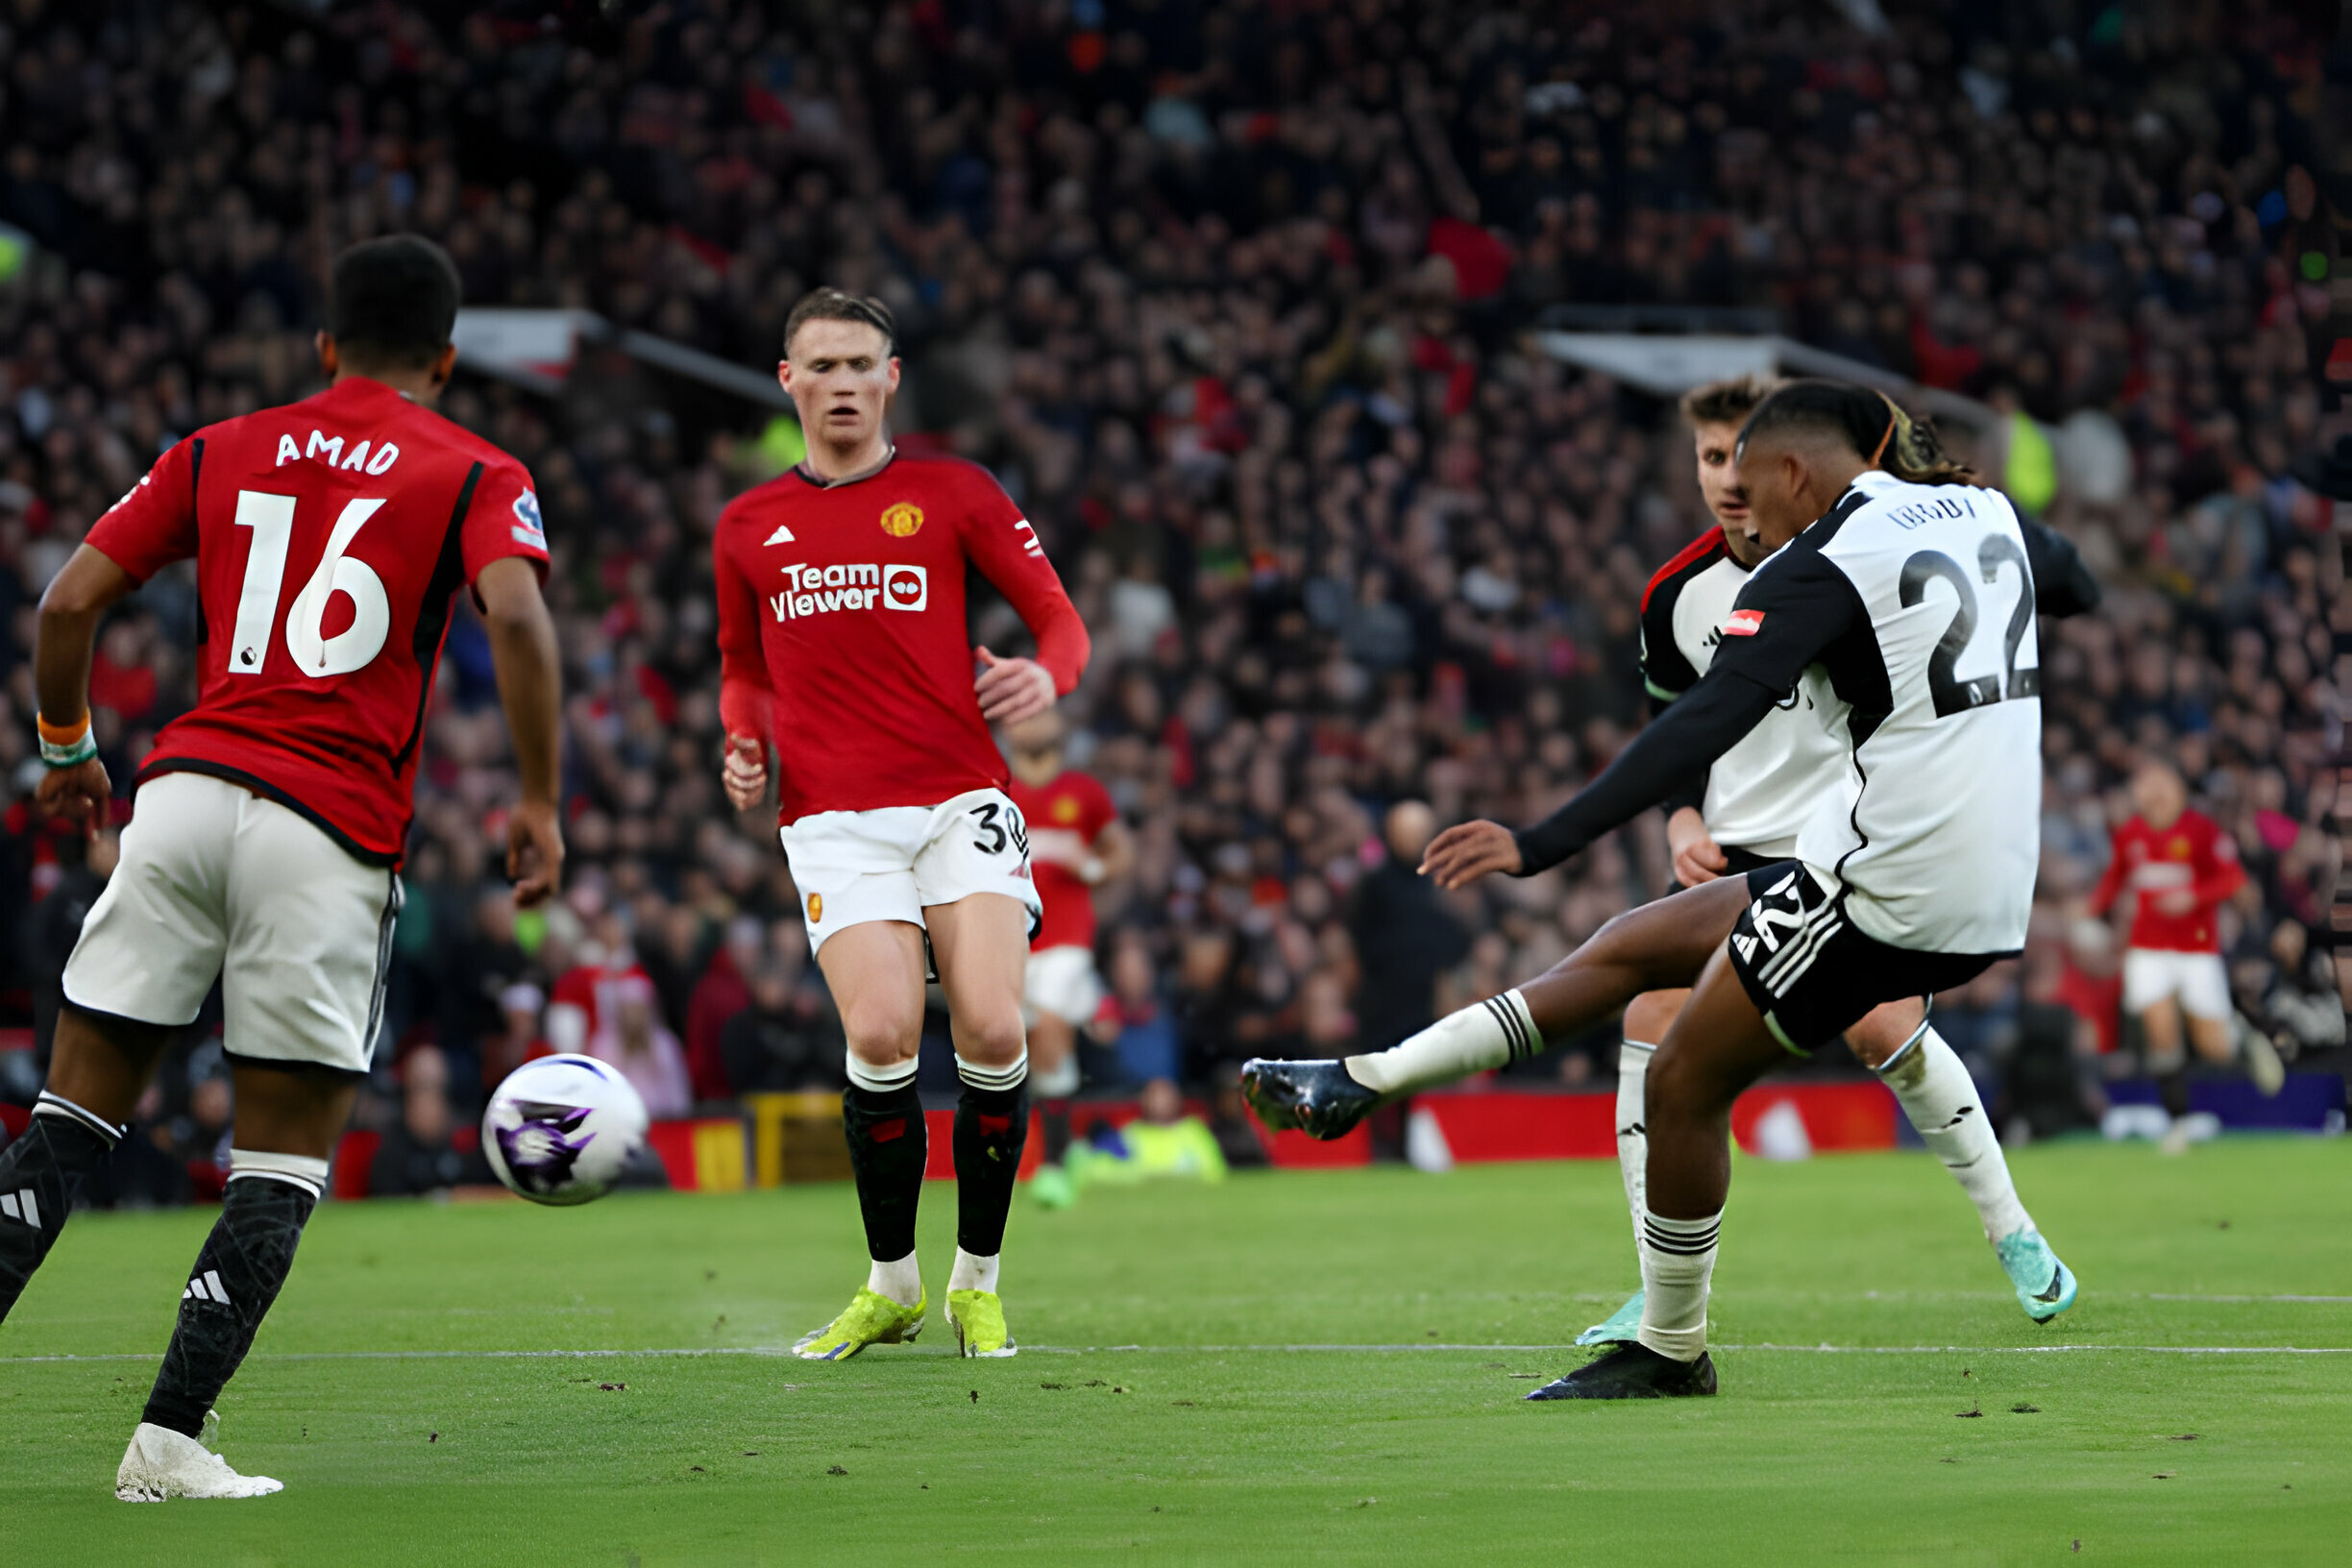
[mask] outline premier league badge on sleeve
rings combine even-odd
[[[518,521],[510,531],[515,542],[543,551],[548,549],[540,509],[533,490],[526,488],[515,498],[513,511]]]

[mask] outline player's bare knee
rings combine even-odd
[[[1623,1032],[1626,1040],[1654,1044],[1663,1040],[1687,996],[1687,991],[1645,992],[1629,1004],[1625,1015]]]
[[[979,1013],[968,1018],[958,1018],[954,1027],[954,1042],[957,1055],[977,1065],[996,1066],[1008,1066],[1018,1059],[1026,1044],[1025,1027],[1017,1006]]]
[[[894,997],[858,997],[842,1008],[842,1022],[849,1052],[861,1061],[882,1067],[914,1058],[919,1047],[921,1017],[919,1002],[913,1005]]]
[[[1846,1035],[1847,1043],[1863,1065],[1874,1070],[1882,1067],[1919,1033],[1925,1019],[1924,1005],[1917,998],[1908,998],[1881,1005],[1856,1023]]]

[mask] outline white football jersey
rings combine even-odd
[[[1860,475],[1836,506],[1752,574],[1724,630],[1741,646],[1715,660],[1774,690],[1792,685],[1811,667],[1825,674],[1831,698],[1822,714],[1849,748],[1854,787],[1821,794],[1799,835],[1798,856],[1845,895],[1850,918],[1863,933],[1901,948],[1964,954],[2015,952],[2023,946],[2040,849],[2041,715],[2035,589],[2023,533],[2008,500],[1997,491],[1961,485],[1915,485],[1871,470]]]
[[[1816,802],[1827,791],[1850,795],[1856,779],[1847,740],[1825,723],[1823,704],[1836,701],[1822,670],[1809,666],[1773,711],[1710,767],[1701,815],[1717,845],[1744,848],[1769,860],[1794,856],[1800,834]],[[1752,574],[1729,555],[1718,527],[1695,541],[1654,577],[1644,595],[1641,619],[1642,659],[1645,686],[1654,702],[1669,703],[1697,682],[1709,668],[1736,601]]]

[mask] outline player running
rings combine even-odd
[[[1067,1098],[1081,1086],[1076,1048],[1078,1032],[1091,1022],[1105,995],[1094,963],[1095,918],[1091,889],[1125,874],[1133,860],[1133,843],[1106,788],[1090,774],[1065,766],[1065,724],[1058,713],[1047,710],[1006,730],[1013,777],[1007,793],[1028,825],[1033,870],[1044,912],[1027,962],[1023,995],[1034,1088],[1041,1100],[1045,1160],[1031,1177],[1031,1192],[1044,1208],[1065,1208],[1074,1201],[1075,1188],[1062,1163],[1070,1139]]]
[[[2173,1120],[2162,1146],[2170,1154],[2186,1151],[2189,1101],[2182,1030],[2200,1057],[2218,1064],[2233,1060],[2242,1039],[2249,1073],[2263,1093],[2274,1096],[2284,1085],[2285,1069],[2272,1044],[2256,1030],[2238,1028],[2219,948],[2217,910],[2246,880],[2234,841],[2211,819],[2188,807],[2187,787],[2174,768],[2151,760],[2138,768],[2130,783],[2137,814],[2114,831],[2110,863],[2092,895],[2092,913],[2103,918],[2127,892],[2136,900],[2123,960],[2123,1007],[2142,1020],[2148,1069]]]
[[[1704,1351],[1705,1297],[1728,1177],[1727,1128],[1732,1100],[1788,1052],[1806,1054],[1887,1001],[1930,994],[1964,982],[2022,946],[2039,849],[2039,669],[2026,540],[2005,497],[1973,487],[1889,401],[1858,387],[1801,380],[1772,393],[1744,425],[1736,460],[1757,535],[1777,552],[1741,589],[1707,671],[1585,790],[1542,823],[1517,834],[1491,821],[1461,824],[1433,842],[1423,870],[1450,889],[1497,870],[1525,876],[1561,862],[1722,757],[1820,666],[1819,714],[1851,747],[1844,787],[1818,792],[1792,859],[1693,888],[1619,917],[1546,976],[1455,1015],[1381,1057],[1294,1073],[1253,1063],[1261,1103],[1307,1122],[1325,1105],[1365,1101],[1532,1054],[1547,1037],[1592,1024],[1645,992],[1697,983],[1649,1065],[1644,1112],[1650,1150],[1640,1239],[1646,1299],[1638,1336],[1530,1397],[1619,1398],[1712,1393],[1716,1378]],[[1888,452],[1916,483],[1872,466]]]
[[[220,979],[236,1111],[223,1207],[183,1290],[176,1331],[116,1478],[124,1501],[265,1496],[282,1483],[234,1472],[206,1442],[212,1409],[284,1281],[379,1030],[423,722],[455,592],[469,585],[483,613],[522,783],[509,821],[507,868],[519,904],[540,903],[558,884],[559,661],[541,589],[549,552],[528,474],[505,453],[428,409],[451,375],[459,278],[438,247],[405,235],[355,246],[334,262],[328,328],[317,340],[330,389],[303,402],[213,425],[180,442],[95,526],[42,597],[36,656],[45,810],[100,826],[112,788],[92,744],[86,698],[93,635],[106,610],[170,562],[194,556],[204,608],[197,707],[163,729],[143,768],[117,870],[91,910],[67,966],[50,1076],[28,1130],[0,1158],[0,1316],[57,1240],[80,1183],[107,1161],[159,1057]]]
[[[2029,1317],[2046,1322],[2073,1304],[2076,1282],[2047,1247],[2017,1194],[1997,1139],[1965,1066],[1928,1021],[1923,998],[1908,997],[1881,1005],[1846,1033],[1848,1046],[1890,1088],[1915,1129],[1973,1203],[1986,1237]],[[1816,670],[1801,676],[1794,693],[1666,804],[1677,889],[1748,871],[1793,856],[1801,829],[1820,791],[1842,789],[1850,767],[1848,743],[1821,721],[1824,675]],[[1701,494],[1719,524],[1662,568],[1646,589],[1641,609],[1643,676],[1657,712],[1691,688],[1707,669],[1737,597],[1765,552],[1753,534],[1732,460],[1740,424],[1772,390],[1753,378],[1698,387],[1680,404],[1692,430]],[[1643,1105],[1646,1065],[1688,993],[1679,990],[1638,996],[1627,1009],[1620,1055],[1615,1126],[1622,1178],[1638,1233],[1646,1161]],[[2099,592],[2065,539],[2021,518],[2042,612],[2065,616],[2093,607]],[[1638,1290],[1616,1313],[1578,1336],[1581,1345],[1633,1340],[1643,1307]],[[1888,465],[1903,478],[1899,452]]]
[[[741,811],[764,797],[774,744],[781,840],[816,954],[848,1039],[845,1119],[872,1267],[845,1311],[795,1345],[804,1359],[833,1360],[917,1336],[928,1311],[914,1239],[928,1138],[915,1085],[928,967],[945,992],[962,1090],[952,1133],[959,1199],[958,1252],[947,1285],[947,1315],[966,1356],[1013,1356],[998,1290],[998,1255],[1027,1131],[1027,1062],[1021,1005],[1024,967],[1041,907],[1022,815],[1004,792],[1007,772],[988,727],[1038,716],[1077,683],[1090,640],[1027,521],[984,469],[957,459],[916,459],[894,451],[884,419],[900,376],[892,316],[879,302],[821,288],[801,299],[788,318],[779,380],[795,400],[809,445],[805,463],[736,499],[721,516],[714,543],[728,796]],[[968,643],[965,576],[973,566],[1005,596],[1037,638],[1037,658],[1003,658]]]

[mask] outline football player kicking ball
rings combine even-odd
[[[965,1355],[1007,1358],[1016,1352],[998,1294],[998,1256],[1028,1127],[1022,990],[1030,939],[1041,911],[1022,816],[1005,794],[1006,770],[988,726],[1033,718],[1077,683],[1090,641],[1029,525],[986,471],[958,459],[918,459],[895,453],[883,421],[899,378],[892,316],[878,302],[822,288],[800,300],[788,318],[779,380],[795,400],[809,445],[805,464],[736,499],[721,517],[714,544],[729,797],[740,811],[764,798],[774,744],[782,842],[818,961],[840,1012],[848,1044],[845,1120],[872,1268],[845,1311],[795,1346],[804,1359],[834,1360],[918,1335],[928,1311],[914,1241],[928,1139],[915,1083],[929,961],[946,995],[962,1092],[953,1129],[960,1244],[947,1286],[947,1314]],[[1009,600],[1038,639],[1037,659],[1002,658],[967,641],[967,567],[976,567]]]
[[[455,592],[470,585],[486,624],[523,789],[510,819],[507,867],[520,904],[539,903],[556,888],[563,852],[557,819],[560,692],[557,644],[539,590],[549,558],[535,497],[520,463],[425,407],[449,380],[459,283],[449,257],[425,240],[402,236],[361,244],[336,259],[320,359],[331,386],[306,401],[225,421],[180,441],[88,534],[42,597],[36,658],[46,810],[100,825],[111,785],[94,752],[86,705],[93,635],[107,608],[171,561],[195,556],[205,617],[197,707],[163,729],[145,764],[118,868],[90,912],[67,966],[50,1076],[27,1132],[0,1155],[0,1316],[12,1306],[67,1220],[75,1188],[108,1159],[160,1055],[220,979],[235,1105],[231,1170],[220,1210],[183,1292],[176,1330],[116,1479],[123,1501],[265,1496],[281,1482],[236,1473],[205,1442],[212,1409],[285,1279],[379,1030],[422,725]]]
[[[1305,1124],[1324,1106],[1374,1098],[1533,1053],[1545,1038],[1592,1024],[1644,992],[1696,984],[1648,1066],[1646,1181],[1639,1230],[1645,1303],[1636,1337],[1529,1397],[1579,1399],[1707,1395],[1716,1385],[1704,1340],[1706,1295],[1727,1181],[1731,1102],[1786,1053],[1803,1054],[1852,1027],[1878,1005],[1958,986],[2022,946],[2037,863],[2040,723],[2033,583],[2024,535],[2005,497],[1972,487],[1887,400],[1858,387],[1801,380],[1775,391],[1745,423],[1735,456],[1754,532],[1775,554],[1741,588],[1708,669],[1586,789],[1544,822],[1518,834],[1492,822],[1463,823],[1433,840],[1422,869],[1450,889],[1494,871],[1527,875],[1561,862],[1723,757],[1818,667],[1817,713],[1850,747],[1850,772],[1818,796],[1791,859],[1703,884],[1619,917],[1543,978],[1441,1020],[1360,1075],[1365,1059],[1291,1074],[1279,1064],[1251,1064],[1260,1103]],[[1883,456],[1911,479],[1874,466]]]
[[[2002,1152],[1966,1067],[1927,1019],[1924,999],[1909,997],[1881,1005],[1845,1034],[1850,1049],[1891,1089],[1911,1123],[1974,1205],[1985,1236],[2029,1318],[2046,1322],[2073,1304],[2076,1282],[2044,1241],[2017,1193]],[[1850,767],[1847,742],[1821,722],[1822,674],[1809,671],[1787,706],[1776,707],[1692,785],[1668,800],[1668,836],[1678,889],[1750,871],[1794,855],[1800,830],[1820,793],[1842,789]],[[1720,524],[1683,551],[1650,581],[1641,605],[1642,668],[1647,692],[1658,711],[1681,696],[1707,670],[1738,594],[1763,557],[1731,460],[1740,424],[1772,389],[1750,377],[1700,387],[1680,404],[1692,429],[1701,495]],[[1638,1239],[1645,1170],[1644,1083],[1648,1062],[1688,993],[1678,991],[1638,996],[1627,1009],[1620,1056],[1615,1126],[1621,1171]],[[2041,612],[2065,616],[2092,608],[2099,592],[2064,537],[2021,518]],[[1644,1303],[1638,1290],[1615,1314],[1578,1336],[1581,1345],[1633,1340]],[[1892,464],[1901,478],[1902,453]]]

